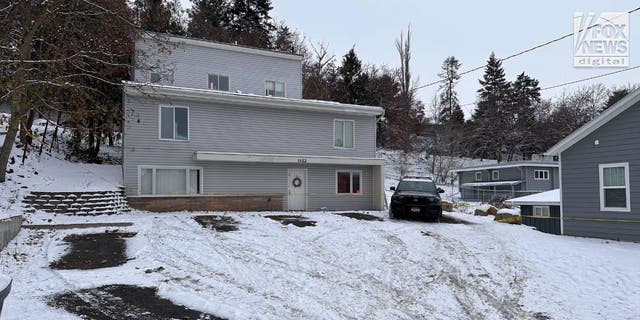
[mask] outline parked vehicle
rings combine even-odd
[[[445,190],[439,189],[431,178],[418,178],[408,177],[402,179],[399,183],[397,187],[391,187],[391,191],[395,191],[392,196],[389,211],[389,217],[392,219],[407,217],[425,218],[436,222],[442,215],[442,205],[440,195]]]

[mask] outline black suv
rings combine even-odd
[[[395,191],[391,199],[389,211],[389,217],[392,219],[405,217],[409,216],[427,218],[427,219],[437,221],[442,215],[441,199],[439,194],[445,192],[440,187],[439,189],[431,178],[411,178],[407,177],[402,179],[399,183],[397,187],[391,187],[391,191]]]

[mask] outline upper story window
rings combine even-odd
[[[629,171],[629,167],[628,163],[615,163],[613,164],[603,164],[599,165],[600,195],[600,203],[601,211],[625,211],[627,212],[631,210],[630,201]]]
[[[354,120],[340,120],[336,119],[334,122],[334,147],[339,148],[353,148],[354,142]]]
[[[534,180],[549,180],[549,170],[534,170]]]
[[[208,88],[212,90],[227,91],[229,91],[229,78],[228,76],[213,74],[209,74],[208,77]]]
[[[482,179],[482,172],[475,172],[475,180],[477,181],[481,181]]]
[[[281,97],[285,97],[285,84],[284,82],[272,81],[266,81],[265,84],[265,94],[268,96]]]
[[[185,141],[189,139],[189,109],[185,107],[178,107],[160,106],[160,139],[165,140],[174,140]]]
[[[174,71],[172,70],[167,70],[165,71],[152,71],[148,73],[149,77],[148,81],[149,83],[158,84],[173,85],[174,81]]]
[[[499,177],[499,171],[492,171],[492,180],[497,180],[501,179]]]

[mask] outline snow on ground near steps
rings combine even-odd
[[[128,255],[134,259],[119,267],[83,271],[75,270],[53,271],[47,265],[62,255],[67,247],[61,242],[65,234],[103,232],[105,228],[50,231],[23,230],[0,256],[1,272],[14,278],[14,289],[5,304],[1,319],[76,319],[70,315],[47,306],[43,297],[65,290],[94,287],[109,284],[128,284],[158,287],[160,295],[188,307],[231,319],[422,319],[534,319],[534,313],[542,313],[554,319],[640,319],[640,275],[637,271],[640,245],[546,234],[525,227],[497,223],[488,218],[456,213],[448,215],[469,222],[465,224],[430,223],[397,220],[363,221],[327,213],[314,212],[301,214],[317,222],[315,227],[286,226],[263,216],[276,213],[215,213],[229,216],[238,221],[239,231],[221,233],[200,227],[191,216],[205,213],[174,213],[156,214],[133,212],[128,214],[95,218],[95,222],[133,222],[134,226],[119,229],[138,233],[136,237],[128,239]],[[48,217],[56,222],[72,223],[75,217]],[[48,218],[41,214],[33,217],[33,223]],[[161,265],[164,269],[158,272],[144,273]],[[384,218],[385,212],[368,212]],[[77,217],[79,223],[87,218]]]

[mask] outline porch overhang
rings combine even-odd
[[[482,182],[464,183],[460,186],[463,187],[477,187],[496,186],[512,186],[520,184],[524,182],[523,180],[517,180],[515,181],[502,181]]]
[[[382,166],[385,160],[378,158],[344,157],[326,156],[298,155],[270,154],[246,153],[208,152],[210,151],[196,151],[194,154],[194,161],[201,161],[236,162],[268,163],[301,164],[324,164],[347,165],[359,165]]]

